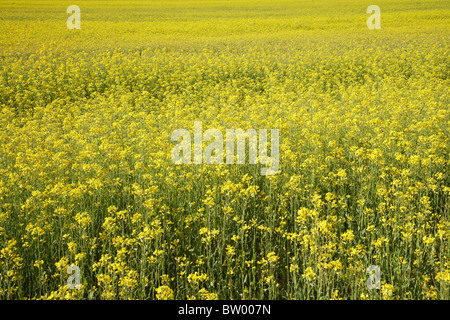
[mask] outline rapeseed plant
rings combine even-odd
[[[450,299],[449,221],[450,197],[450,116],[448,88],[448,27],[445,2],[422,1],[420,5],[404,0],[382,6],[382,30],[368,30],[365,24],[367,6],[355,0],[342,7],[328,0],[314,1],[314,8],[301,1],[284,1],[282,5],[268,0],[231,2],[191,1],[189,9],[180,1],[174,1],[169,9],[165,1],[126,2],[131,8],[124,13],[121,0],[110,4],[107,14],[99,9],[106,2],[80,1],[83,22],[80,30],[65,29],[66,13],[52,0],[42,9],[39,1],[20,1],[11,5],[2,5],[0,53],[0,299]],[[223,132],[228,128],[280,128],[279,171],[270,177],[260,175],[261,165],[173,164],[171,133],[178,128],[190,128],[200,120],[204,130],[213,128]],[[81,287],[73,290],[67,288],[68,269],[72,264],[80,267]],[[381,289],[368,289],[368,266],[379,265]]]

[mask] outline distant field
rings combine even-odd
[[[450,299],[450,132],[449,57],[450,5],[449,1],[338,1],[325,0],[249,1],[176,1],[1,1],[0,6],[0,299]],[[174,164],[171,158],[173,131],[182,128],[194,133],[194,121],[202,121],[204,133],[207,129],[279,129],[279,171],[273,175],[261,175],[262,164]],[[366,25],[368,5],[381,7],[381,30],[369,30]],[[68,5],[81,7],[81,29],[67,29]],[[73,264],[80,269],[81,289],[69,289],[67,268]],[[380,267],[380,289],[368,289],[369,266]]]

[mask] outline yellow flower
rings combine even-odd
[[[302,274],[302,278],[303,277],[309,280],[310,281],[314,280],[316,276],[316,275],[311,267],[307,267],[309,268],[306,268],[304,273]]]
[[[200,300],[218,300],[218,298],[217,294],[209,292],[204,288],[203,288],[198,291],[198,295]]]
[[[423,237],[423,241],[426,246],[428,246],[433,243],[434,243],[435,239],[435,238],[430,235],[429,236],[425,236]]]
[[[267,261],[270,263],[276,263],[279,259],[279,258],[276,254],[275,252],[269,252],[267,255]]]
[[[394,289],[393,285],[389,284],[383,284],[381,288],[382,295],[384,300],[392,300],[393,296]]]
[[[174,296],[174,294],[173,290],[169,287],[165,285],[164,285],[155,289],[156,293],[156,298],[159,300],[173,300]]]
[[[347,230],[346,232],[341,235],[341,237],[345,243],[346,242],[349,241],[349,242],[353,241],[354,237],[353,231],[351,230]]]
[[[39,268],[42,264],[43,266],[44,261],[42,260],[36,260],[33,265],[34,267],[38,267]]]
[[[298,264],[290,264],[290,266],[289,271],[292,272],[296,272],[299,268]]]
[[[188,275],[188,282],[190,283],[197,284],[203,281],[206,281],[210,278],[205,274],[200,274],[197,272],[195,272]]]
[[[234,247],[229,245],[226,248],[226,252],[227,256],[233,256],[235,253],[236,252]]]

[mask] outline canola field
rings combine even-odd
[[[450,3],[445,0],[405,1],[257,0],[75,1],[0,1],[0,299],[395,299],[450,299],[450,154],[449,59]],[[275,175],[261,175],[261,164],[176,164],[171,160],[172,132],[182,127],[193,134],[195,121],[201,121],[204,129],[279,129],[279,168]],[[367,7],[374,4],[381,8],[381,30],[367,28]],[[68,29],[66,7],[77,4],[81,11],[81,29]],[[77,288],[70,287],[74,280],[74,265],[79,271]]]

